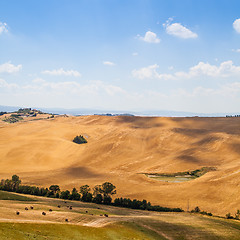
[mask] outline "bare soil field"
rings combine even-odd
[[[44,119],[36,121],[27,121],[10,124],[0,121],[0,178],[9,178],[14,174],[19,175],[24,184],[48,187],[52,184],[59,184],[62,190],[67,189],[78,188],[82,185],[87,184],[91,187],[106,181],[113,183],[117,188],[117,197],[127,197],[141,199],[146,199],[153,204],[157,204],[167,207],[180,207],[186,210],[189,202],[190,210],[197,206],[206,211],[223,216],[230,211],[233,215],[239,208],[240,191],[240,118],[176,118],[116,116],[118,117],[95,116],[64,117],[60,116],[53,119]],[[209,172],[200,177],[190,181],[180,182],[163,182],[140,173],[172,173],[196,170],[203,167],[213,167],[217,170]],[[71,142],[76,135],[84,135],[88,143],[79,145]]]

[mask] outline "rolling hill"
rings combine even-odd
[[[9,178],[14,174],[18,174],[25,184],[44,186],[48,187],[52,184],[59,184],[62,189],[69,189],[86,184],[93,186],[108,181],[112,182],[117,188],[117,196],[146,199],[152,203],[168,207],[180,207],[186,210],[198,206],[203,210],[220,215],[224,215],[229,212],[234,213],[239,209],[240,193],[240,118],[176,118],[117,116],[113,117],[101,116],[91,116],[69,117],[58,116],[53,119],[44,119],[36,121],[25,121],[12,124],[0,122],[0,178]],[[196,170],[203,167],[214,167],[217,171],[211,171],[196,179],[184,182],[164,182],[153,178],[149,178],[142,173],[172,173]],[[76,135],[83,135],[89,143],[80,145],[71,142]]]

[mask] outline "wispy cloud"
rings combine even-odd
[[[44,74],[55,76],[68,76],[81,77],[81,75],[78,71],[74,70],[65,70],[62,68],[54,70],[46,70],[41,72]]]
[[[132,72],[133,77],[141,79],[153,79],[168,80],[187,79],[196,78],[200,76],[216,77],[225,78],[229,77],[236,76],[240,77],[240,66],[235,66],[231,60],[228,61],[223,62],[218,66],[209,64],[209,63],[200,62],[196,65],[190,68],[188,72],[180,71],[173,74],[158,73],[157,70],[160,66],[156,64],[152,65],[139,69],[134,69]]]
[[[20,71],[22,69],[22,65],[21,64],[17,65],[14,65],[10,63],[12,62],[9,62],[5,63],[1,65],[0,66],[0,73],[12,73]]]
[[[240,18],[238,19],[236,19],[233,23],[233,27],[237,33],[240,33]]]
[[[195,33],[191,31],[191,30],[184,26],[180,23],[170,23],[174,20],[171,18],[170,18],[162,25],[165,27],[167,34],[175,36],[179,38],[186,39],[193,39],[198,37],[199,36]]]
[[[234,52],[240,53],[240,49],[232,49],[233,53]]]
[[[116,65],[116,64],[110,61],[103,61],[103,64],[108,66],[112,66]]]
[[[7,25],[8,24],[0,22],[0,34],[5,33],[3,32],[8,32]]]
[[[160,38],[158,38],[156,33],[149,31],[146,32],[144,37],[142,37],[138,35],[139,36],[137,37],[143,41],[150,43],[160,43],[161,39],[160,41]]]

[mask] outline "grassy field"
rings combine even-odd
[[[61,224],[40,224],[18,223],[0,223],[0,231],[1,239],[40,239],[76,239],[87,239],[85,240],[94,239],[156,239],[166,239],[161,237],[153,231],[144,228],[140,229],[132,224],[121,223],[109,225],[110,226],[100,228],[88,227],[73,225]]]
[[[31,196],[30,197],[18,194],[0,192],[0,196],[8,196],[8,200],[0,200],[0,239],[48,239],[52,240],[63,239],[161,239],[211,239],[228,239],[235,240],[240,239],[240,221],[224,219],[223,218],[203,216],[198,214],[182,213],[161,213],[129,209],[74,201],[66,201],[59,199],[55,199]],[[16,211],[20,211],[20,215],[16,215]],[[68,206],[73,206],[71,211]],[[42,215],[43,210],[47,215]],[[103,215],[108,213],[108,218]],[[30,203],[29,199],[34,200]],[[29,208],[26,212],[25,207]],[[30,210],[29,206],[34,208]],[[64,221],[68,218],[68,222]],[[49,209],[53,210],[50,213]]]
[[[24,201],[33,201],[35,200],[29,197],[23,196],[16,194],[3,191],[0,191],[0,200],[9,200]]]
[[[179,177],[165,176],[151,175],[147,175],[147,177],[161,181],[166,182],[182,182],[189,181],[195,179],[197,178],[195,177],[190,176],[188,177]]]

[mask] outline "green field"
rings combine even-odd
[[[46,224],[12,223],[0,223],[0,233],[1,239],[5,240],[10,239],[52,239],[87,239],[85,240],[94,239],[156,239],[166,239],[161,237],[153,231],[143,228],[142,229],[137,227],[132,224],[123,223],[113,224],[109,226],[100,228],[88,227],[73,225],[61,224]]]
[[[150,178],[155,179],[160,181],[169,182],[183,182],[192,180],[197,178],[196,177],[190,176],[181,176],[177,177],[179,176],[174,177],[170,176],[166,176],[150,175],[146,175]]]
[[[29,197],[27,197],[23,195],[16,194],[4,191],[0,191],[0,200],[9,200],[24,201],[34,201],[34,199]]]

